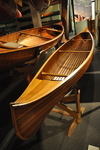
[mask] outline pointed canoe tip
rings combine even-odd
[[[10,106],[12,106],[16,104],[14,102],[10,102]]]
[[[10,102],[10,105],[13,106],[17,104],[21,104],[18,102]]]
[[[86,28],[84,28],[83,32],[89,32],[89,30],[87,26]]]

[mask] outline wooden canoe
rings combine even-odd
[[[55,25],[48,26],[44,27],[34,28],[23,30],[6,35],[0,37],[0,71],[2,71],[10,68],[10,69],[14,67],[22,65],[26,62],[31,60],[37,57],[40,53],[44,52],[49,49],[56,45],[61,39],[64,32],[64,29],[62,25],[55,24]]]
[[[89,66],[92,60],[94,52],[94,42],[93,38],[91,34],[88,30],[84,30],[84,31],[78,34],[74,37],[58,48],[49,58],[40,69],[32,80],[31,82],[21,96],[14,102],[10,103],[13,123],[16,133],[18,137],[25,140],[31,138],[37,131],[44,120],[52,109],[64,96],[76,83],[83,75],[85,73]]]

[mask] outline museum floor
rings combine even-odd
[[[26,78],[22,77],[17,78],[12,80],[11,76],[9,71],[2,74],[1,73],[0,80],[0,150],[54,150],[88,150],[88,146],[91,145],[95,146],[100,147],[100,87],[99,89],[100,83],[100,50],[99,48],[95,48],[94,57],[92,62],[88,70],[87,71],[79,81],[78,86],[81,92],[81,106],[86,108],[82,116],[82,121],[78,125],[71,136],[72,137],[68,137],[67,134],[70,125],[73,120],[73,118],[56,113],[52,112],[49,113],[47,117],[44,121],[36,135],[31,139],[24,141],[20,140],[16,135],[14,131],[11,118],[10,107],[9,103],[16,100],[21,94],[27,86],[27,83]],[[42,55],[37,67],[34,70],[34,75],[44,62],[51,54],[54,50],[55,49],[50,49],[49,51]],[[71,103],[67,106],[75,107],[75,103]]]

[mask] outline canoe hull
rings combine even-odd
[[[29,61],[35,58],[41,53],[46,51],[59,43],[61,39],[64,31],[63,27],[59,25],[55,25],[53,26],[48,26],[48,28],[53,29],[51,28],[56,29],[61,31],[61,34],[59,31],[59,35],[57,32],[51,31],[50,35],[48,34],[47,36],[45,31],[44,36],[48,37],[47,38],[47,39],[39,37],[34,37],[34,39],[31,35],[31,38],[33,38],[33,41],[30,39],[19,42],[19,44],[24,44],[24,41],[27,42],[28,46],[25,46],[21,48],[15,48],[17,49],[9,48],[0,48],[0,71],[5,71],[3,70],[11,69],[15,67],[24,65],[24,63]],[[37,34],[40,29],[41,31],[42,27],[38,28],[34,28],[20,31],[7,35],[0,37],[0,41],[9,42],[15,41],[20,33],[21,32],[28,34]],[[51,36],[54,32],[56,36]],[[29,40],[33,43],[28,43],[28,41]],[[52,39],[49,39],[49,35],[51,38]]]
[[[16,133],[18,136],[20,138],[24,140],[31,138],[37,131],[41,125],[41,124],[52,109],[66,94],[69,90],[71,88],[75,85],[77,81],[81,78],[88,68],[91,63],[93,56],[93,48],[94,46],[92,37],[90,35],[91,39],[91,48],[89,52],[89,54],[87,54],[85,59],[84,62],[83,62],[67,77],[65,77],[65,79],[60,81],[54,80],[49,80],[46,78],[41,77],[41,72],[47,70],[49,64],[52,59],[53,62],[53,58],[59,50],[64,50],[65,48],[68,44],[68,42],[61,46],[47,61],[39,71],[33,79],[31,83],[24,92],[19,98],[18,100],[17,100],[13,103],[11,103],[11,110],[13,123]],[[44,94],[45,93],[41,94],[44,96],[39,97],[42,91],[42,89],[38,95],[39,98],[36,101],[37,89],[37,85],[34,89],[34,86],[35,82],[41,82],[38,80],[41,80],[42,84],[42,85],[39,90],[43,88],[42,86],[46,83],[48,85],[44,87],[43,92],[45,91],[48,93]],[[51,70],[49,69],[48,68],[49,76]],[[41,79],[46,80],[43,83],[42,80]],[[25,102],[25,98],[27,97],[27,99]],[[37,84],[39,86],[40,84],[41,83]],[[69,55],[72,56],[72,55],[73,54]],[[74,55],[75,57],[77,56],[75,55]],[[61,76],[61,74],[58,75]],[[63,77],[65,75],[64,73]],[[53,73],[52,76],[54,75]],[[32,88],[33,86],[33,90]],[[47,88],[47,92],[46,90]]]

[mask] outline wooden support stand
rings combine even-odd
[[[70,95],[64,96],[60,102],[56,104],[58,105],[55,105],[61,109],[53,108],[52,111],[58,113],[72,117],[74,117],[75,118],[70,127],[68,132],[68,136],[71,136],[74,130],[78,123],[80,123],[82,117],[81,116],[85,109],[84,107],[80,107],[80,90],[77,90],[76,86],[74,89],[74,94]],[[70,102],[74,101],[75,101],[76,106],[76,110],[74,110],[66,106],[64,103]]]

